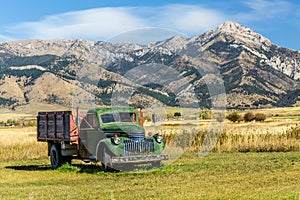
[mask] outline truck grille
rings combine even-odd
[[[143,154],[149,154],[154,151],[154,143],[153,139],[147,139],[147,138],[143,140],[124,140],[124,156],[140,155]]]

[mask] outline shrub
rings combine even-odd
[[[212,115],[210,110],[204,110],[200,112],[199,117],[199,118],[204,120],[209,119],[211,119]]]
[[[262,113],[256,113],[255,116],[255,121],[257,121],[261,122],[266,120],[266,115]]]
[[[37,120],[35,119],[31,119],[28,121],[24,121],[22,125],[25,126],[37,126]]]
[[[244,117],[243,117],[245,122],[250,122],[254,120],[255,119],[255,115],[251,112],[246,112],[248,113],[245,113]]]
[[[174,117],[180,117],[181,115],[181,113],[179,112],[175,112],[174,115]]]
[[[236,112],[233,112],[229,114],[229,116],[228,114],[226,118],[231,121],[234,122],[238,121],[238,122],[242,121],[242,117]]]
[[[166,117],[168,118],[166,119],[173,119],[174,117],[175,116],[170,113],[168,113]]]

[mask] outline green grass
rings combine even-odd
[[[0,193],[2,199],[300,199],[300,152],[269,152],[267,153],[213,153],[203,158],[199,158],[196,153],[187,153],[175,162],[160,169],[156,169],[148,171],[104,173],[99,166],[88,164],[83,164],[78,161],[71,166],[65,166],[56,170],[51,170],[49,166],[49,162],[46,158],[8,161],[0,162]]]

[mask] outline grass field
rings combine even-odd
[[[71,166],[64,166],[57,170],[50,170],[47,158],[6,161],[0,163],[0,189],[1,199],[299,199],[300,197],[300,152],[289,152],[285,153],[275,152],[271,153],[213,153],[204,158],[200,158],[194,153],[189,153],[184,155],[177,161],[160,169],[156,169],[149,171],[104,173],[99,166],[78,163]]]
[[[199,157],[198,152],[201,146],[203,135],[211,123],[207,121],[198,122],[194,121],[170,121],[164,124],[148,125],[147,130],[153,129],[165,135],[172,146],[172,136],[183,133],[183,138],[192,138],[191,147],[174,162],[166,163],[163,168],[148,171],[118,172],[110,173],[102,171],[100,164],[86,164],[79,160],[72,162],[72,166],[65,165],[56,170],[51,170],[49,159],[47,155],[47,144],[36,142],[36,127],[0,127],[0,191],[1,199],[300,199],[300,129],[297,115],[298,109],[290,110],[284,109],[270,110],[266,122],[237,123],[225,122],[216,146],[211,153],[204,157]]]

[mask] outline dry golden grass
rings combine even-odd
[[[300,114],[300,107],[280,107],[278,108],[272,108],[264,109],[254,110],[251,112],[259,113],[263,113],[267,115],[269,117],[275,116],[279,117],[294,116],[299,116]],[[243,113],[247,112],[249,111],[246,111]]]
[[[300,124],[298,119],[287,117],[283,118],[269,119],[264,122],[246,122],[235,123],[227,121],[223,123],[215,124],[209,120],[199,121],[192,120],[186,121],[170,121],[153,124],[146,127],[147,132],[148,131],[161,133],[166,139],[169,145],[174,149],[184,148],[189,151],[199,151],[204,147],[203,143],[206,137],[208,138],[212,135],[209,129],[219,127],[219,135],[213,137],[214,141],[209,142],[214,144],[213,152],[247,152],[251,151],[255,152],[286,151],[296,151],[300,150]],[[206,143],[209,141],[207,138]]]
[[[0,138],[1,138],[0,142],[1,146],[9,146],[18,144],[22,144],[34,141],[36,141],[36,127],[1,127],[0,130]]]
[[[36,139],[36,128],[34,127],[1,127],[0,130],[0,143],[1,147],[0,152],[0,159],[3,160],[12,160],[25,159],[27,158],[32,159],[46,156],[47,148],[47,144],[45,143],[38,143]]]
[[[190,128],[182,126],[178,126],[177,129],[171,129],[170,127],[161,129],[159,133],[163,135],[167,141],[168,145],[175,146],[179,148],[185,148],[189,151],[199,151],[207,147],[205,147],[204,143],[215,146],[211,151],[224,152],[252,152],[289,151],[300,151],[300,126],[294,125],[287,125],[285,124],[280,128],[265,125],[259,126],[253,123],[250,125],[241,124],[231,127],[226,127],[217,134],[214,134],[206,129],[202,129]]]
[[[6,114],[6,112],[2,112],[0,115],[0,121],[4,121],[5,122],[10,119],[14,119],[20,121],[21,121],[25,119],[31,119],[35,118],[35,116],[28,114],[11,113],[7,112]]]
[[[275,134],[280,134],[284,133],[291,128],[295,126],[300,125],[300,121],[298,118],[284,117],[277,117],[275,118],[269,118],[263,122],[242,122],[238,123],[231,122],[227,120],[222,123],[214,123],[209,120],[186,120],[182,121],[178,120],[174,120],[159,122],[155,124],[148,122],[146,124],[146,130],[157,132],[162,133],[160,134],[178,133],[183,130],[187,130],[189,131],[193,130],[200,131],[207,131],[212,127],[217,125],[221,130],[223,132],[235,134],[264,134],[268,133]]]
[[[245,134],[268,134],[266,133],[273,134],[280,134],[284,133],[291,128],[298,125],[300,121],[299,122],[290,120],[284,120],[280,121],[276,121],[256,122],[240,123],[236,123],[228,122],[224,124],[223,130],[228,133]]]

